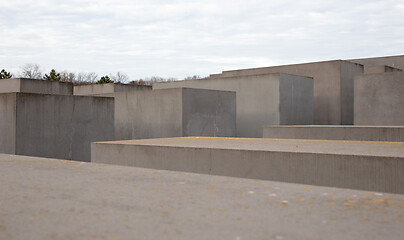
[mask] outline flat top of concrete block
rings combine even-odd
[[[200,148],[219,149],[236,150],[257,151],[280,152],[310,153],[348,155],[394,157],[404,159],[404,142],[390,142],[368,141],[353,141],[331,140],[314,140],[292,139],[248,138],[230,138],[208,137],[182,137],[178,138],[171,138],[149,139],[105,142],[97,142],[101,144],[115,144],[130,145],[153,146],[175,147],[184,148]]]
[[[215,176],[89,163],[0,154],[0,239],[7,239],[237,239],[404,239],[404,195],[391,194],[265,181]]]
[[[264,126],[264,128],[370,128],[374,129],[378,128],[382,129],[386,128],[399,129],[404,129],[404,126],[387,126],[367,125],[266,125],[268,126]]]

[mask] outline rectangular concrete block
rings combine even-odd
[[[400,126],[404,125],[404,72],[392,72],[390,73],[373,74],[359,75],[355,77],[355,85],[354,118],[355,116],[354,125],[379,125]]]
[[[129,167],[124,167],[102,164],[86,163],[0,154],[0,219],[0,239],[172,239],[179,240],[234,239],[325,239],[330,240],[353,239],[360,240],[377,239],[404,240],[403,221],[404,195],[297,184],[226,177]]]
[[[92,143],[91,156],[91,162],[150,168],[191,172],[197,173],[286,182],[376,191],[398,193],[404,193],[404,178],[401,173],[404,169],[404,143],[343,141],[272,139],[209,138],[190,137],[188,138],[173,138]]]
[[[398,69],[404,70],[404,55],[397,55],[395,56],[376,57],[370,58],[352,59],[348,61],[357,63],[368,67],[375,66],[385,65],[388,66]]]
[[[2,110],[0,116],[0,151],[4,153],[9,153],[21,155],[56,158],[83,161],[90,161],[90,143],[94,141],[110,140],[114,140],[114,103],[112,98],[78,96],[68,95],[53,95],[22,93],[12,93],[8,94],[0,94],[0,109]]]
[[[404,126],[371,126],[349,125],[303,125],[299,126],[265,126],[263,129],[263,137],[266,138],[295,139],[311,139],[334,140],[343,140],[366,141],[377,141],[400,142],[404,142]]]
[[[18,92],[25,93],[47,94],[64,95],[73,95],[73,84],[65,82],[49,81],[37,79],[15,78],[10,79],[0,79],[0,93],[14,93]]]
[[[286,74],[263,74],[243,77],[213,78],[197,80],[192,80],[163,83],[154,83],[153,89],[166,89],[180,87],[189,87],[203,89],[210,89],[230,91],[236,92],[237,124],[237,136],[248,137],[262,137],[262,127],[266,125],[275,124],[313,124],[313,79],[311,78]]]
[[[376,66],[371,66],[365,65],[364,68],[364,74],[384,73],[387,72],[402,72],[402,70],[397,68],[392,67],[384,65]]]
[[[106,84],[94,84],[84,85],[74,86],[74,95],[89,96],[97,96],[110,97],[114,97],[115,93],[128,91],[145,90],[151,90],[151,86],[145,86],[129,84],[113,83],[108,83]]]
[[[176,137],[201,135],[204,136],[235,136],[236,132],[236,92],[183,88],[177,89],[153,90],[123,92],[115,94],[115,136],[117,140],[130,139],[137,139],[167,137]]]

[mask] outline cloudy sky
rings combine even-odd
[[[35,63],[40,65],[43,71],[49,71],[52,67],[58,71],[67,70],[73,72],[95,72],[101,75],[119,72],[127,74],[132,79],[154,76],[182,78],[191,75],[205,76],[226,70],[335,59],[343,59],[404,54],[404,0],[337,0],[307,0],[303,1],[295,0],[205,0],[201,1],[183,0],[57,0],[0,0],[0,67],[17,74],[21,66],[27,63]]]

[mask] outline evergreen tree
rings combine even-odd
[[[110,79],[110,78],[107,74],[106,76],[102,76],[100,79],[100,80],[97,81],[96,84],[113,83],[114,83],[114,81]]]
[[[57,72],[53,69],[51,70],[49,75],[45,74],[45,77],[44,75],[43,80],[54,81],[60,81],[61,79],[60,73],[55,73]]]
[[[0,73],[0,79],[8,79],[12,78],[12,74],[10,72],[6,72],[5,69],[2,69]]]

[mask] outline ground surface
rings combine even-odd
[[[404,195],[389,194],[284,183],[203,175],[127,167],[17,156],[0,154],[0,239],[189,239],[395,239],[404,239]]]

